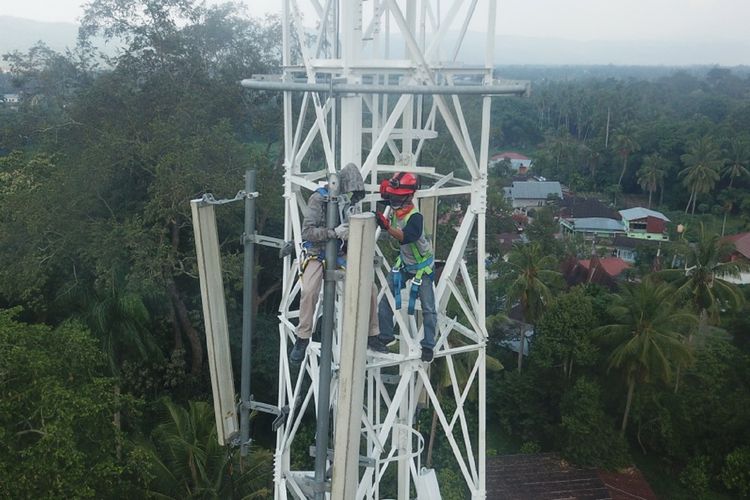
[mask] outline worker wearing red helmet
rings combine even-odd
[[[379,227],[400,243],[400,252],[389,278],[389,284],[394,295],[397,309],[401,307],[401,291],[407,280],[411,279],[408,312],[412,316],[415,312],[416,301],[419,297],[423,318],[424,336],[421,342],[422,350],[421,360],[428,362],[432,362],[437,318],[433,282],[433,250],[424,233],[423,217],[414,204],[413,197],[419,186],[418,178],[410,173],[399,172],[381,183],[380,193],[383,198],[393,208],[388,219],[380,212],[376,213],[376,219]],[[378,315],[381,341],[387,345],[395,340],[394,331],[393,311],[386,297],[382,297],[378,309]]]

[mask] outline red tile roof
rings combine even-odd
[[[626,269],[631,267],[631,264],[617,257],[607,257],[599,259],[600,268],[602,268],[610,277],[615,277],[622,273]],[[590,269],[591,261],[588,259],[579,261],[586,269]]]
[[[747,258],[750,258],[750,232],[746,232],[733,235],[723,238],[727,241],[734,244],[735,247],[738,252]]]
[[[656,495],[640,471],[635,466],[618,472],[599,471],[599,477],[607,488],[611,496],[612,500],[631,500],[635,499],[648,500],[658,500]]]

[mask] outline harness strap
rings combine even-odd
[[[395,303],[395,307],[398,311],[401,307],[401,297],[402,275],[400,266],[396,266],[391,270],[393,286],[393,291]]]

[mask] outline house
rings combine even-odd
[[[0,105],[5,106],[11,109],[16,110],[18,109],[21,99],[20,94],[2,94],[0,97]]]
[[[659,248],[661,245],[661,240],[645,240],[637,238],[631,238],[624,234],[617,234],[612,241],[612,255],[622,259],[627,262],[631,263],[635,263],[640,250],[649,249],[651,254],[659,255]]]
[[[633,467],[619,472],[607,472],[576,465],[553,453],[523,453],[488,457],[486,464],[486,497],[493,499],[533,500],[569,499],[608,500],[623,500],[627,499],[656,500],[656,495],[639,470]]]
[[[608,288],[612,290],[616,289],[619,283],[624,277],[624,272],[633,266],[631,264],[617,257],[605,257],[601,258],[594,254],[591,259],[576,260],[572,259],[563,264],[563,274],[569,286],[573,286],[584,283],[594,283]]]
[[[732,244],[734,248],[729,257],[729,261],[734,261],[743,260],[750,263],[750,232],[746,232],[724,237],[722,241]],[[750,284],[750,272],[741,272],[739,277],[730,278],[730,277],[721,278],[725,281],[736,284]]]
[[[498,153],[492,156],[489,162],[489,167],[491,168],[497,166],[501,161],[505,160],[509,161],[513,171],[521,175],[526,174],[532,163],[531,159],[519,153],[508,151]]]
[[[561,231],[565,234],[579,234],[583,235],[584,239],[605,238],[613,238],[621,234],[625,234],[625,227],[622,221],[614,219],[601,217],[583,217],[585,218],[560,219]]]
[[[511,187],[504,188],[506,197],[510,199],[514,209],[519,209],[524,210],[533,207],[540,207],[546,205],[550,199],[562,199],[562,192],[560,183],[556,181],[543,181],[539,182],[533,181],[520,181],[512,183]]]
[[[637,207],[619,211],[628,237],[638,239],[661,241],[668,241],[669,239],[666,224],[671,221],[660,212],[641,207]]]
[[[621,216],[617,211],[595,198],[588,198],[573,196],[563,198],[558,205],[560,208],[558,217],[566,219],[589,218],[607,218],[617,220],[621,220]]]
[[[559,220],[562,234],[581,234],[585,239],[612,238],[619,234],[625,234],[625,227],[621,220],[620,214],[597,199],[587,198],[570,197],[563,199],[560,203]]]

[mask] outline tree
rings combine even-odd
[[[743,262],[729,259],[732,249],[732,245],[722,240],[718,235],[707,232],[701,223],[698,241],[686,246],[685,251],[686,264],[684,269],[673,269],[662,271],[662,275],[675,284],[677,295],[686,300],[694,311],[700,316],[700,331],[702,332],[709,321],[717,321],[721,310],[726,307],[738,307],[743,304],[744,298],[737,285],[725,280],[739,277],[740,273],[749,267]]]
[[[674,290],[667,284],[660,284],[647,280],[638,285],[625,285],[609,311],[614,321],[597,329],[597,333],[604,344],[612,348],[608,360],[608,368],[619,370],[624,377],[627,385],[627,397],[621,425],[621,435],[625,432],[636,386],[659,380],[666,382],[670,380],[673,367],[688,360],[691,352],[682,341],[682,334],[697,321],[693,314],[679,309],[674,301]]]
[[[750,164],[750,146],[746,140],[734,137],[729,141],[729,149],[727,153],[727,161],[724,172],[724,176],[730,178],[729,188],[732,189],[735,178],[746,178],[750,177],[750,171],[747,169]]]
[[[126,478],[126,464],[117,460],[116,447],[123,442],[123,437],[112,422],[112,416],[116,411],[132,409],[134,401],[126,396],[115,396],[115,380],[106,376],[105,357],[98,347],[97,342],[79,322],[67,322],[54,329],[48,326],[26,324],[13,319],[21,310],[0,311],[0,449],[0,498],[99,498],[136,496],[135,485]]]
[[[648,208],[651,208],[652,198],[653,193],[658,187],[663,186],[664,178],[666,174],[665,162],[657,152],[646,157],[642,166],[638,171],[637,175],[639,184],[642,189],[648,191],[649,195],[648,204]]]
[[[634,128],[629,123],[620,128],[618,132],[614,136],[614,148],[618,156],[622,158],[623,164],[617,185],[622,187],[622,181],[626,172],[629,158],[632,153],[640,150],[640,146],[636,138],[636,134]]]
[[[597,383],[581,377],[563,396],[560,406],[561,420],[559,439],[563,456],[578,465],[614,469],[628,464],[627,444],[621,435],[617,434],[611,418],[605,413],[601,399],[601,389]]]
[[[691,143],[688,152],[679,157],[686,167],[677,174],[683,178],[683,184],[690,189],[691,193],[685,211],[686,215],[692,201],[692,214],[694,214],[698,195],[710,192],[720,177],[720,169],[724,162],[721,158],[721,151],[709,137],[703,137]]]
[[[572,290],[555,298],[546,308],[537,325],[534,342],[535,362],[547,367],[561,368],[566,379],[571,380],[574,366],[585,366],[593,364],[596,358],[596,348],[591,341],[591,331],[596,327],[596,319],[590,298],[586,296],[582,287],[577,287]]]
[[[177,405],[169,400],[163,400],[168,418],[154,430],[149,441],[140,444],[133,454],[145,461],[150,478],[147,485],[147,492],[153,497],[178,499],[189,498],[265,498],[269,496],[272,473],[272,458],[268,451],[251,448],[248,463],[239,466],[236,450],[229,451],[218,443],[213,408],[208,403],[190,401],[187,409]]]
[[[674,269],[662,271],[662,275],[673,282],[677,287],[676,294],[687,302],[699,318],[698,333],[704,335],[709,322],[718,322],[720,310],[724,307],[740,307],[744,302],[744,298],[737,286],[724,278],[736,278],[749,267],[743,262],[728,260],[733,248],[729,243],[720,239],[718,235],[706,232],[701,223],[698,241],[685,247],[685,269]],[[679,389],[680,377],[680,366],[675,382],[675,392]],[[688,346],[692,344],[693,335],[691,331],[687,338]]]
[[[525,321],[532,325],[536,324],[544,309],[551,301],[551,293],[550,289],[560,277],[560,273],[554,270],[556,263],[555,259],[550,256],[544,256],[538,243],[533,242],[526,244],[516,242],[508,256],[508,264],[510,273],[515,276],[507,291],[506,298],[506,306],[509,311],[516,305],[520,306],[522,316]],[[521,330],[520,336],[518,358],[518,372],[522,368],[525,337]]]

